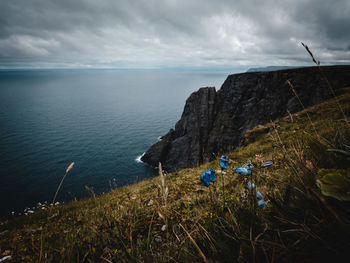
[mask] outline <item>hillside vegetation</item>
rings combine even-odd
[[[196,168],[186,169],[132,185],[119,188],[100,196],[92,195],[90,199],[71,202],[61,206],[52,206],[29,215],[14,218],[3,223],[0,227],[0,258],[10,254],[9,262],[317,262],[336,262],[347,257],[350,244],[350,162],[349,158],[350,132],[348,119],[350,115],[350,88],[337,91],[338,97],[297,113],[255,128],[246,133],[240,147],[233,152],[226,153],[231,161],[225,175],[217,172],[217,180],[208,187],[202,186],[199,179],[202,172],[209,168],[220,170],[218,159]],[[250,161],[254,165],[253,174],[247,177],[235,173],[234,169]],[[257,207],[256,189],[260,190],[267,204],[265,208]],[[274,165],[261,169],[262,163],[272,160]],[[247,187],[248,180],[257,186],[253,191]]]

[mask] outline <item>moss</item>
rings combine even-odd
[[[348,201],[350,201],[350,180],[346,175],[346,170],[334,169],[321,169],[317,172],[320,177],[321,178],[317,180],[317,186],[320,188],[323,195],[328,196],[335,198],[339,200]]]

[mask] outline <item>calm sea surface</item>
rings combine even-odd
[[[37,202],[51,201],[59,183],[68,165],[74,161],[75,165],[66,177],[58,197],[58,201],[65,201],[88,196],[85,186],[89,186],[96,193],[110,191],[113,180],[119,186],[128,184],[157,175],[157,171],[137,161],[137,158],[171,128],[180,117],[187,97],[194,91],[204,86],[215,86],[219,89],[229,72],[155,70],[35,70],[31,71],[0,71],[0,209],[0,217],[8,216],[11,211],[22,212],[25,207],[33,207]]]

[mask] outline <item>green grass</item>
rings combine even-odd
[[[194,168],[186,169],[166,175],[164,186],[159,177],[128,186],[119,188],[100,196],[38,211],[31,215],[14,218],[1,224],[0,257],[8,254],[12,255],[12,262],[212,262],[337,262],[346,254],[350,244],[350,201],[339,200],[322,192],[317,181],[324,180],[324,170],[337,169],[348,181],[349,171],[349,160],[333,152],[327,152],[328,147],[340,149],[350,141],[350,132],[334,98],[321,104],[292,115],[256,128],[247,132],[240,148],[226,155],[233,161],[225,175],[217,174],[217,182],[206,188],[199,183],[200,174],[209,167],[219,170],[218,160]],[[346,115],[350,117],[350,89],[342,89],[336,98]],[[252,180],[263,194],[267,203],[266,209],[257,208],[255,192],[247,189],[247,180]],[[234,173],[234,168],[243,164],[250,159],[255,167],[253,176],[246,178]],[[259,168],[262,162],[273,159],[274,165],[268,168]],[[222,182],[224,176],[226,204],[223,199]],[[331,190],[348,191],[350,189],[339,189],[337,184]]]

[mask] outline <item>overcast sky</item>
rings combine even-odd
[[[301,40],[308,44],[322,64],[350,64],[350,0],[208,0],[37,0],[0,0],[0,67],[112,67],[121,68],[178,67],[242,67],[276,65],[311,65],[311,60],[300,44]]]

